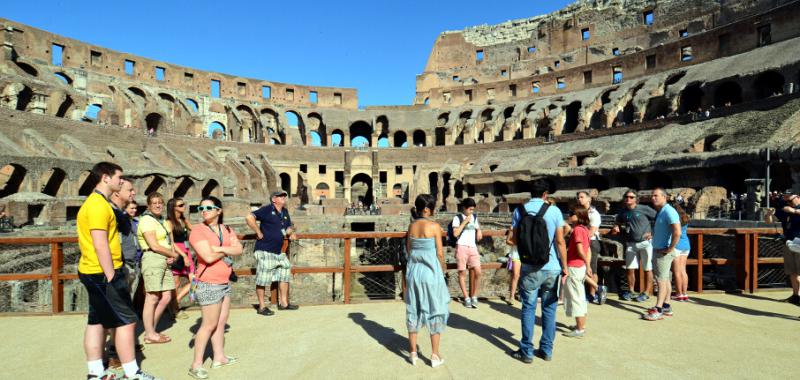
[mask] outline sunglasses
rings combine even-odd
[[[202,206],[198,206],[198,211],[202,212],[211,211],[217,209],[219,209],[220,208],[214,205],[204,205],[206,206],[200,205]]]
[[[179,203],[181,204],[176,204],[175,207],[183,207],[186,205],[183,203]]]
[[[626,196],[623,198],[628,199],[635,199],[635,197],[633,196]]]

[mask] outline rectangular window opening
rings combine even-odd
[[[385,171],[380,171],[379,174],[379,179],[380,183],[385,184],[388,182],[388,173]]]
[[[586,41],[590,39],[590,33],[589,28],[585,28],[581,30],[581,37],[583,41]]]
[[[652,10],[648,10],[650,11],[645,11],[643,14],[644,24],[650,26],[648,25],[653,25],[654,21],[654,14]]]
[[[271,97],[271,87],[269,86],[262,86],[262,98],[266,99],[270,99]]]
[[[757,27],[758,41],[758,45],[759,47],[771,44],[771,24],[768,24]]]
[[[155,70],[155,74],[156,80],[160,81],[164,81],[165,79],[165,68],[161,67],[156,67]]]
[[[311,91],[309,95],[309,99],[312,104],[317,104],[318,102],[318,92],[316,91]]]
[[[501,72],[501,77],[507,77],[508,75],[508,70],[504,69],[502,69]]]
[[[584,84],[591,84],[592,82],[592,71],[584,71]]]
[[[613,67],[613,71],[612,84],[617,84],[622,82],[623,78],[622,68],[620,67]]]
[[[556,60],[558,61],[554,61],[554,66],[555,68],[559,68],[561,64],[560,61]]]
[[[480,62],[484,60],[484,51],[482,50],[477,50],[476,53],[476,61]]]
[[[679,31],[679,35],[681,38],[685,38],[689,36],[688,30],[687,29],[683,29]]]
[[[184,82],[189,83],[191,83],[192,82],[194,77],[193,73],[184,72]]]
[[[220,96],[220,87],[221,85],[219,80],[213,80],[213,78],[210,82],[210,89],[211,97],[215,98],[219,98]]]
[[[473,99],[473,91],[471,90],[465,90],[465,95],[467,99],[468,102],[471,102]]]
[[[445,92],[442,94],[443,98],[443,102],[446,103],[450,103],[451,101],[451,93],[449,92]]]
[[[242,82],[237,82],[237,92],[240,96],[244,96],[246,93],[246,83]]]
[[[124,66],[125,74],[129,76],[133,76],[135,73],[135,62],[131,60],[125,60],[124,62]]]
[[[529,46],[527,50],[530,53],[535,53],[537,49],[535,46]]]
[[[287,102],[288,101],[294,101],[294,89],[286,89],[285,93]]]
[[[461,78],[457,75],[453,75],[455,76],[452,76],[452,80],[455,81],[459,81],[460,79]]]
[[[51,60],[52,65],[57,66],[62,66],[63,62],[63,58],[64,46],[59,44],[53,43],[51,46]]]
[[[693,58],[692,51],[692,47],[690,46],[685,46],[681,48],[681,61],[686,62],[691,61]]]
[[[652,55],[650,55],[646,56],[646,69],[648,70],[656,68],[656,55],[654,54]]]
[[[533,82],[531,86],[531,92],[534,93],[539,93],[540,91],[540,82],[536,81],[537,82]]]
[[[516,97],[517,95],[517,85],[513,84],[509,86],[509,89],[512,97]]]
[[[319,174],[325,174],[327,173],[327,169],[326,165],[319,165],[318,170]]]
[[[305,173],[307,173],[307,164],[300,164],[300,172]]]
[[[558,77],[556,81],[557,81],[556,85],[557,89],[562,89],[566,88],[566,86],[565,77]]]
[[[395,166],[395,174],[398,175],[402,175],[403,173],[403,167],[401,166]]]
[[[613,48],[612,50],[612,54],[613,56],[617,56],[621,55],[620,50],[619,48]]]
[[[495,97],[495,90],[494,88],[491,88],[487,89],[487,98],[490,99],[494,99]]]
[[[90,64],[94,66],[97,66],[102,64],[102,53],[97,51],[92,50],[90,53]]]
[[[343,100],[342,99],[342,94],[340,93],[334,93],[334,104],[339,105],[341,105]]]

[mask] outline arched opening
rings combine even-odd
[[[78,195],[81,196],[89,196],[92,192],[96,185],[98,180],[92,176],[90,172],[86,171],[86,172],[81,173],[81,177],[82,181],[80,188],[79,186]]]
[[[16,164],[10,164],[0,168],[0,185],[3,185],[0,189],[0,198],[2,198],[19,192],[27,171],[24,167]]]
[[[446,125],[449,120],[449,116],[450,114],[448,111],[447,113],[443,113],[438,116],[437,121],[437,126],[438,126],[442,127]]]
[[[716,87],[714,99],[714,105],[717,107],[723,107],[741,103],[742,99],[742,90],[740,85],[732,80],[721,84]]]
[[[322,143],[322,139],[320,135],[317,131],[312,131],[308,134],[311,136],[310,143],[310,145],[315,147],[319,147],[323,146]]]
[[[372,186],[372,178],[366,174],[362,173],[354,175],[351,181],[351,200],[356,203],[360,203],[364,206],[371,206],[374,202]]]
[[[328,184],[324,182],[320,182],[315,186],[314,191],[314,199],[322,200],[330,198],[332,198],[329,186]]]
[[[57,72],[53,74],[59,81],[66,85],[71,85],[73,81],[69,76],[61,72]]]
[[[320,141],[321,146],[326,146],[330,143],[327,140],[327,130],[326,126],[323,121],[322,116],[317,113],[312,113],[308,115],[308,122],[306,128],[315,131],[319,135]]]
[[[407,141],[407,136],[405,132],[403,131],[397,131],[394,133],[393,140],[393,146],[397,148],[398,147],[406,147],[408,146]]]
[[[337,129],[332,132],[331,137],[331,146],[338,147],[339,147],[343,146],[344,140],[344,134],[342,131]]]
[[[551,135],[552,129],[550,123],[550,119],[546,117],[542,117],[537,123],[537,125],[535,137],[547,138]]]
[[[282,190],[287,192],[291,197],[292,193],[292,189],[291,176],[287,173],[281,173],[279,176],[281,183],[281,188]]]
[[[50,176],[47,182],[43,187],[41,191],[44,194],[49,195],[54,197],[57,196],[66,177],[66,172],[59,168],[54,168],[50,170]]]
[[[33,92],[28,86],[24,86],[22,90],[17,94],[17,101],[16,110],[21,111],[26,111],[28,105],[31,101],[33,97]]]
[[[580,122],[580,118],[581,102],[575,101],[570,104],[565,108],[566,114],[564,125],[562,130],[562,134],[567,134],[575,132]]]
[[[464,186],[462,182],[458,180],[456,180],[454,186],[454,197],[457,199],[462,199],[464,196]]]
[[[439,176],[437,172],[431,172],[428,176],[430,193],[435,199],[439,193],[440,188],[439,190],[438,182]]]
[[[435,145],[438,146],[443,146],[445,145],[446,137],[446,128],[444,127],[438,127],[436,128],[435,129]]]
[[[165,180],[159,176],[153,176],[152,179],[144,191],[144,195],[148,195],[155,192],[159,192],[163,194],[162,190],[166,184]]]
[[[207,196],[213,195],[218,196],[219,194],[219,185],[217,181],[213,179],[210,179],[206,184],[201,191],[201,196],[204,197],[209,197]]]
[[[270,145],[282,145],[281,141],[278,139],[274,137],[269,140]]]
[[[377,143],[377,147],[382,148],[386,148],[391,147],[387,134],[383,133],[381,133],[378,138]]]
[[[224,125],[219,122],[215,121],[210,123],[207,130],[207,137],[217,140],[225,140],[226,133],[226,129]]]
[[[36,77],[38,76],[38,71],[32,66],[26,63],[18,61],[14,61],[15,64],[22,70],[27,74]]]
[[[157,113],[150,113],[145,118],[147,129],[152,135],[158,132],[162,122],[162,116]]]
[[[398,183],[392,186],[392,194],[394,198],[401,198],[401,200],[404,196],[403,185]]]
[[[485,123],[493,120],[493,116],[492,115],[494,111],[494,109],[490,108],[485,109],[487,110],[482,111],[480,121]]]
[[[625,172],[617,173],[614,177],[614,181],[615,187],[621,187],[630,189],[639,190],[640,189],[639,182],[638,178],[632,174]]]
[[[69,95],[67,95],[64,100],[59,107],[56,113],[56,117],[65,117],[70,109],[73,105],[74,103],[72,99]]]
[[[621,123],[626,124],[632,124],[634,120],[635,115],[635,107],[631,99],[625,106],[622,111],[618,115],[618,119]]]
[[[444,172],[442,175],[443,180],[442,199],[447,199],[450,195],[450,190],[449,183],[451,179],[451,174],[448,172]],[[443,202],[443,207],[445,206]]]
[[[505,119],[509,119],[513,116],[513,112],[515,108],[514,106],[511,106],[504,109],[503,114]]]
[[[504,183],[499,181],[495,181],[494,183],[493,181],[493,187],[492,194],[496,196],[502,196],[508,194],[509,194],[509,190],[508,185]]]
[[[672,178],[667,174],[663,172],[659,171],[655,171],[648,173],[646,179],[647,189],[652,189],[658,187],[669,189],[673,187]]]
[[[351,146],[356,147],[367,147],[371,146],[372,127],[368,123],[364,121],[355,121],[350,127],[350,138]]]
[[[199,107],[198,103],[195,100],[188,98],[187,97],[186,102],[188,108],[192,113],[196,113],[199,111]]]
[[[171,104],[172,103],[176,102],[175,101],[174,97],[166,93],[159,93],[158,95],[160,99],[161,99]]]
[[[90,104],[87,108],[84,114],[84,118],[94,121],[98,119],[99,113],[102,109],[102,106],[98,104]]]
[[[146,96],[145,92],[141,89],[136,87],[129,87],[128,90],[134,94],[140,97],[144,100],[146,100]]]
[[[783,89],[785,82],[784,76],[777,72],[770,70],[759,75],[754,82],[753,87],[753,92],[757,100],[783,94]]]
[[[194,185],[194,181],[188,177],[184,177],[181,181],[178,186],[173,193],[173,197],[186,197],[187,195]]]
[[[701,109],[702,105],[702,100],[704,93],[700,83],[693,83],[684,88],[680,95],[679,102],[679,114],[685,114],[689,112],[695,112]]]
[[[427,146],[426,145],[426,135],[424,131],[420,130],[416,130],[413,134],[413,142],[414,146],[419,147]]]
[[[606,190],[610,188],[608,179],[604,176],[598,175],[591,175],[588,179],[588,187],[591,188],[596,189],[600,191]]]
[[[666,117],[670,113],[670,109],[671,105],[669,101],[665,96],[658,96],[649,99],[646,107],[644,119],[647,120],[654,120],[660,117]]]
[[[605,111],[605,109],[601,107],[601,108],[594,112],[590,120],[589,129],[593,130],[597,130],[601,129],[606,128],[606,124],[607,118]]]

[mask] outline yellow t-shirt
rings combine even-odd
[[[117,227],[116,218],[113,209],[103,195],[93,192],[87,198],[79,210],[77,217],[77,230],[79,243],[79,247],[81,254],[78,267],[78,272],[84,274],[96,274],[103,273],[92,241],[91,230],[103,230],[108,232],[108,240],[112,261],[115,269],[120,268],[123,263],[120,239]]]
[[[167,221],[159,221],[154,217],[150,215],[144,215],[139,218],[139,222],[137,230],[137,238],[142,251],[148,250],[149,246],[145,240],[143,233],[151,231],[155,233],[158,244],[164,247],[171,247],[171,242],[169,241],[169,237],[167,229],[168,224]]]

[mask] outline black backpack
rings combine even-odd
[[[547,224],[544,218],[545,214],[549,208],[549,204],[545,203],[536,214],[526,213],[522,218],[518,226],[517,245],[521,262],[535,266],[540,266],[548,263],[550,256],[551,238],[548,233]]]
[[[451,247],[456,247],[458,239],[460,238],[460,235],[455,237],[453,223],[452,221],[448,224],[447,231],[447,245]],[[460,225],[464,220],[463,214],[458,213],[457,217]],[[473,222],[477,222],[477,216],[473,215]],[[463,228],[462,231],[463,234]]]

